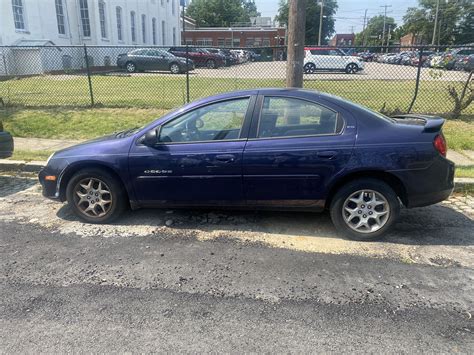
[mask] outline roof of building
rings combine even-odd
[[[61,50],[61,48],[57,47],[55,43],[50,40],[44,39],[20,39],[16,41],[11,45],[18,47],[43,47],[47,46],[54,47],[59,50]],[[23,48],[18,48],[21,49]]]

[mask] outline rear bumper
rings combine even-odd
[[[406,199],[405,204],[408,208],[428,206],[442,201],[448,198],[453,191],[454,187],[454,180],[455,164],[442,156],[437,157],[432,165],[426,169],[402,171],[393,172],[404,184],[406,192]]]

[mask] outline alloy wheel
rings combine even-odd
[[[89,217],[101,217],[107,214],[112,207],[113,199],[111,191],[108,185],[103,181],[97,178],[85,178],[80,181],[76,185],[73,192],[74,202],[79,211]]]
[[[342,215],[345,223],[353,230],[360,233],[371,233],[382,229],[389,219],[390,215],[390,209],[388,201],[383,195],[376,191],[372,190],[360,190],[353,193],[343,202]]]
[[[215,67],[215,61],[213,60],[208,60],[207,63],[207,68],[212,69],[216,68]]]
[[[347,71],[349,74],[353,74],[357,72],[357,67],[358,69],[357,65],[353,64],[349,64],[347,67]]]
[[[304,69],[305,73],[309,74],[313,74],[316,70],[316,68],[314,64],[310,63],[309,63],[305,65]]]
[[[130,73],[132,73],[136,71],[136,67],[134,63],[127,63],[126,66],[126,70]]]
[[[176,74],[178,74],[180,71],[180,69],[178,65],[176,64],[172,64],[170,69],[171,71],[171,73]]]

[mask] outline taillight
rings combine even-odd
[[[435,138],[433,143],[435,148],[442,156],[446,157],[447,150],[447,146],[446,141],[443,135],[444,134],[438,134]]]

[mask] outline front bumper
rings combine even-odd
[[[0,132],[0,158],[7,158],[11,156],[12,156],[14,149],[14,144],[12,136],[9,133],[5,132]]]
[[[57,176],[50,171],[47,166],[39,172],[38,177],[40,183],[42,187],[42,192],[43,196],[55,200],[60,200],[60,194],[59,183],[60,179],[58,175],[55,181],[46,180],[46,176]]]

